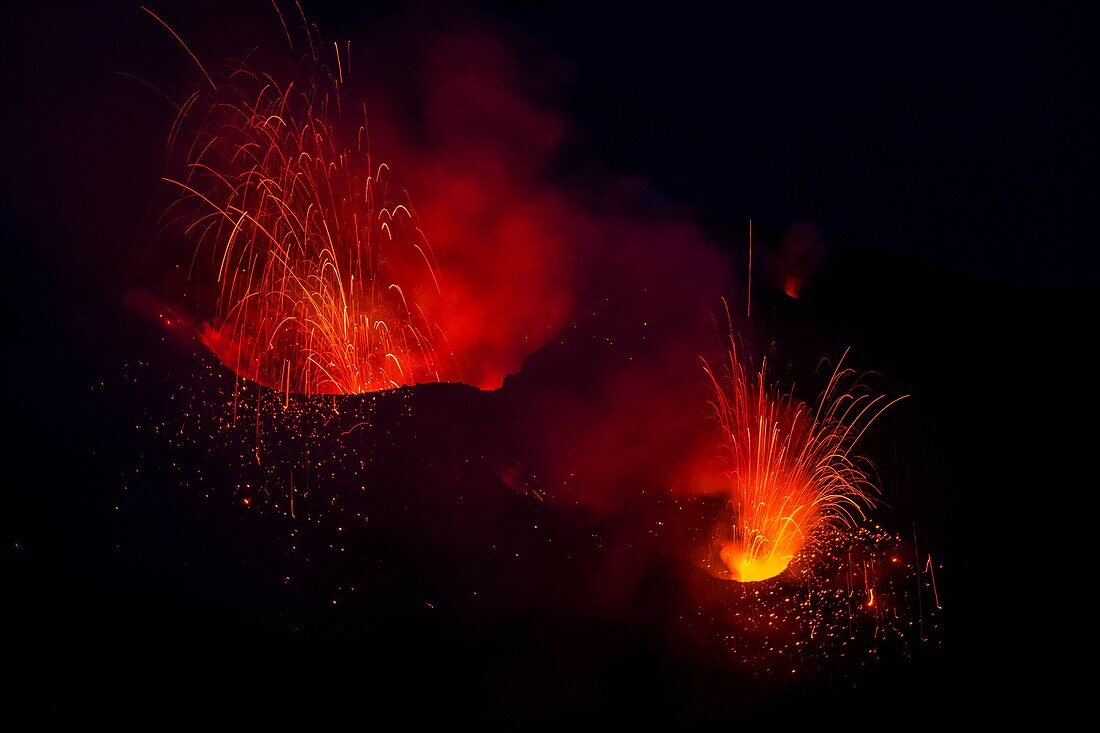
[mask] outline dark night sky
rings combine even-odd
[[[816,355],[857,341],[866,362],[918,397],[896,428],[913,484],[932,478],[926,497],[898,513],[950,549],[959,579],[977,563],[966,539],[947,542],[947,528],[988,513],[983,494],[954,492],[976,474],[971,421],[1007,375],[1002,338],[1025,312],[1082,315],[1097,281],[1094,215],[1098,192],[1097,83],[1092,19],[1076,12],[928,5],[897,7],[760,3],[739,8],[688,3],[616,7],[588,2],[475,5],[311,2],[304,7],[327,36],[375,43],[398,78],[424,37],[454,27],[489,28],[519,60],[529,93],[561,111],[569,126],[554,176],[585,181],[592,170],[643,180],[656,200],[698,223],[734,263],[742,256],[744,222],[752,217],[763,240],[777,240],[794,222],[812,221],[836,255],[808,306],[761,293],[772,327],[805,337],[804,352]],[[9,419],[21,429],[6,449],[4,562],[13,562],[20,664],[34,671],[25,687],[39,693],[38,681],[82,688],[94,705],[110,711],[111,697],[93,682],[104,659],[121,658],[148,705],[171,704],[170,689],[144,678],[147,665],[173,680],[175,661],[217,671],[202,687],[215,700],[234,702],[233,676],[209,652],[247,626],[234,653],[249,655],[257,677],[282,663],[270,640],[302,644],[295,662],[311,669],[340,664],[341,632],[323,629],[306,645],[268,610],[284,596],[240,561],[242,556],[262,567],[272,529],[182,497],[135,496],[133,519],[113,515],[121,469],[156,444],[134,436],[132,426],[159,397],[152,381],[129,390],[118,365],[141,358],[189,368],[190,361],[122,307],[123,294],[140,280],[163,194],[156,192],[171,108],[120,71],[151,79],[178,96],[195,75],[189,61],[135,3],[39,3],[30,3],[5,20],[0,220],[10,261],[3,301],[12,318],[4,362],[5,383],[13,386]],[[281,35],[265,1],[185,3],[153,2],[204,58],[220,59]],[[382,657],[412,678],[439,647],[452,654],[431,680],[441,686],[465,675],[474,642],[462,618],[451,618],[418,640],[414,659],[388,639],[347,640],[357,650],[380,642]],[[651,641],[617,627],[610,668],[629,682],[636,668],[660,670],[653,678],[689,687]],[[1057,329],[1027,327],[1027,350],[1065,343]],[[531,630],[546,617],[517,620],[522,638],[553,649],[560,639]],[[884,708],[907,701],[885,676],[872,684]],[[899,672],[905,685],[940,677],[944,663]],[[419,687],[395,683],[397,706],[422,701]],[[989,576],[959,593],[988,596],[996,582]],[[99,379],[116,383],[117,402],[97,396]],[[138,537],[145,550],[121,555],[115,545]],[[462,396],[424,408],[448,416]],[[362,690],[346,679],[336,691],[353,701]],[[477,631],[507,648],[505,630]],[[483,424],[470,431],[489,442],[496,426]],[[35,555],[10,550],[17,543],[48,548]],[[413,498],[430,517],[435,496]],[[553,372],[554,353],[534,365]],[[471,672],[470,689],[481,692],[482,678]],[[319,680],[312,694],[324,699],[329,689]]]
[[[362,28],[399,27],[411,33],[479,20],[506,30],[518,55],[538,69],[548,56],[564,62],[564,88],[554,104],[566,110],[587,160],[649,180],[668,199],[695,207],[705,218],[783,228],[796,220],[814,221],[827,237],[858,246],[888,249],[980,277],[1036,284],[1095,284],[1092,203],[1097,199],[1096,82],[1087,18],[1068,13],[926,5],[905,12],[868,5],[807,7],[783,3],[716,9],[706,3],[624,10],[599,4],[566,2],[468,11],[452,5],[342,4],[311,3],[310,13],[322,28],[355,36]],[[10,143],[5,198],[11,206],[35,206],[39,190],[60,185],[58,174],[90,186],[75,170],[75,123],[102,136],[133,134],[98,114],[97,106],[139,101],[110,73],[177,63],[134,5],[123,3],[77,5],[36,4],[25,22],[10,24],[4,50]],[[217,42],[203,42],[209,57],[235,47],[226,26],[250,29],[249,41],[265,38],[273,20],[246,3],[239,9],[204,12],[203,5],[161,8],[200,38],[213,29]]]
[[[1091,204],[1097,197],[1096,84],[1096,67],[1088,18],[1052,12],[926,4],[903,11],[875,4],[747,3],[719,10],[705,2],[626,9],[567,1],[494,14],[512,21],[531,51],[548,47],[572,62],[566,105],[606,164],[645,177],[669,198],[696,206],[709,217],[741,221],[750,217],[777,228],[799,218],[816,222],[827,235],[854,244],[891,249],[980,276],[1041,283],[1095,283]],[[349,11],[331,11],[334,28]]]

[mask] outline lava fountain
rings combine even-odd
[[[207,83],[182,103],[169,140],[179,174],[164,178],[182,193],[168,211],[183,222],[187,237],[196,241],[189,277],[214,295],[214,317],[200,329],[200,340],[234,373],[285,393],[340,394],[375,391],[444,378],[436,346],[447,338],[431,314],[440,296],[440,281],[430,248],[408,201],[394,202],[387,195],[388,166],[373,163],[366,145],[366,123],[354,127],[352,146],[342,144],[340,117],[340,84],[349,62],[334,43],[335,57],[326,63],[319,55],[322,45],[311,38],[312,56],[305,59],[304,81],[282,85],[271,76],[236,62],[218,81],[203,69]]]
[[[711,404],[721,433],[720,449],[723,471],[718,485],[728,496],[733,521],[719,525],[715,543],[719,558],[733,579],[743,582],[766,580],[782,573],[810,540],[820,536],[828,525],[852,525],[864,517],[876,491],[870,479],[868,462],[852,452],[870,425],[887,409],[903,397],[887,402],[885,397],[873,394],[849,368],[844,368],[842,356],[814,407],[800,402],[769,379],[766,359],[757,370],[739,353],[731,333],[726,373],[719,375],[705,365],[716,395]]]

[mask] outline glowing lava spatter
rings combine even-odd
[[[740,356],[731,333],[727,374],[719,376],[707,367],[715,392],[713,406],[721,434],[721,451],[725,469],[720,483],[728,494],[733,517],[731,526],[719,526],[718,555],[732,578],[744,582],[764,580],[783,573],[805,544],[830,524],[854,524],[872,502],[874,488],[869,479],[867,462],[852,452],[869,426],[889,407],[902,398],[887,402],[884,396],[872,394],[840,359],[815,407],[799,402],[768,380],[766,359],[757,371]]]
[[[430,248],[410,206],[387,198],[386,165],[374,165],[366,148],[365,124],[354,131],[354,145],[344,146],[338,117],[340,84],[346,64],[337,45],[334,72],[318,58],[313,38],[304,82],[282,85],[270,76],[238,63],[218,82],[203,69],[209,84],[194,92],[181,107],[169,144],[183,158],[177,175],[165,177],[183,193],[170,212],[182,215],[188,235],[198,240],[190,276],[216,293],[215,317],[200,330],[201,341],[239,375],[287,393],[332,394],[368,392],[444,378],[435,346],[446,338],[430,313],[441,291]]]

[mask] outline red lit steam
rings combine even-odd
[[[574,307],[579,252],[585,218],[563,191],[543,181],[547,170],[554,161],[565,126],[559,114],[538,108],[518,87],[518,72],[498,40],[481,34],[444,39],[434,44],[421,81],[423,134],[419,144],[399,143],[406,151],[397,155],[407,166],[423,228],[429,235],[444,285],[442,311],[449,343],[458,362],[461,380],[487,390],[499,387],[506,375],[517,373],[524,359],[556,334]]]
[[[599,256],[591,265],[587,287],[571,328],[535,358],[517,379],[519,421],[528,432],[535,472],[542,476],[550,496],[601,511],[617,511],[635,499],[643,487],[669,488],[698,482],[697,463],[710,459],[706,385],[700,378],[700,354],[717,341],[711,307],[729,287],[727,263],[698,228],[670,214],[642,213],[641,205],[651,204],[643,191],[634,187],[593,216]]]

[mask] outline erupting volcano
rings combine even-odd
[[[203,69],[208,85],[194,92],[181,107],[169,144],[183,155],[182,175],[164,179],[184,192],[171,211],[182,211],[187,234],[198,239],[190,275],[216,291],[216,316],[200,330],[201,341],[238,375],[288,393],[320,394],[369,392],[444,378],[435,344],[446,338],[431,313],[442,291],[430,248],[409,204],[388,199],[385,164],[375,165],[366,149],[366,123],[355,129],[354,146],[343,146],[338,120],[341,79],[349,62],[335,44],[335,72],[329,72],[313,50],[307,82],[281,85],[269,75],[236,63],[220,85]]]
[[[831,524],[851,525],[865,517],[864,509],[873,503],[874,485],[870,482],[868,462],[853,452],[866,430],[884,411],[904,397],[889,402],[863,385],[852,369],[843,367],[844,357],[839,361],[814,407],[798,401],[769,378],[766,358],[758,370],[739,353],[731,332],[726,374],[719,376],[706,366],[715,394],[712,404],[721,435],[721,458],[725,469],[719,483],[728,495],[733,522],[720,525],[716,534],[719,558],[733,579],[743,582],[766,580],[782,573],[805,546]]]
[[[609,3],[386,2],[187,0],[85,3],[45,0],[14,4],[5,51],[2,229],[13,242],[5,297],[9,433],[3,529],[10,693],[27,711],[83,719],[100,709],[141,722],[172,716],[320,727],[469,725],[521,729],[531,721],[753,726],[838,720],[943,724],[975,696],[950,680],[957,652],[947,641],[955,568],[949,529],[1013,526],[986,516],[1032,487],[996,486],[1010,500],[994,502],[960,483],[981,460],[956,416],[975,391],[1008,401],[986,385],[1005,369],[996,315],[1008,305],[1051,306],[1039,323],[1068,324],[1093,301],[1079,244],[1088,241],[1089,140],[1079,113],[1095,91],[1081,73],[1095,45],[1081,20],[996,17],[925,12],[900,25],[858,8],[754,5],[632,8],[625,33],[622,8]],[[1049,632],[1024,601],[991,604],[985,616],[1017,620],[1007,642]]]

